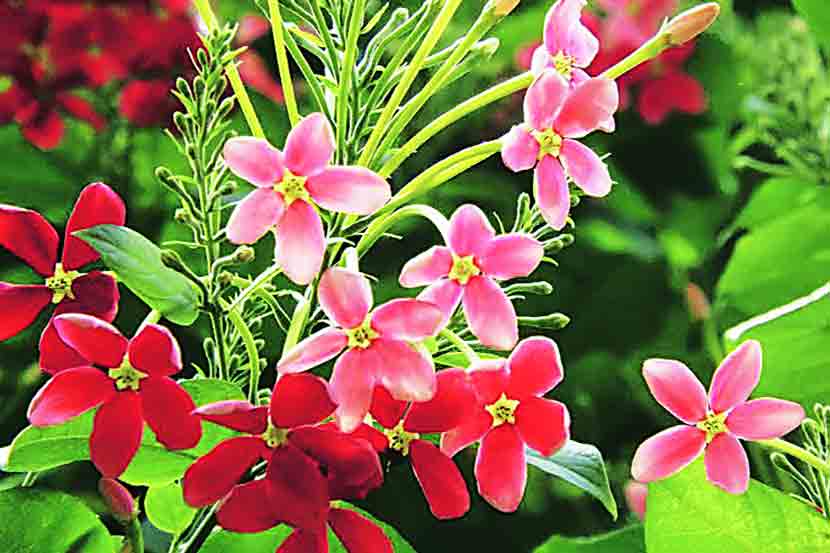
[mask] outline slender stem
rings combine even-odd
[[[456,334],[447,328],[444,328],[440,334],[449,341],[462,353],[466,356],[471,365],[481,360],[477,353],[469,345],[469,344],[462,339]]]
[[[600,75],[601,78],[616,79],[636,67],[656,57],[670,46],[668,34],[661,31],[644,43],[636,50]]]
[[[324,93],[317,78],[308,62],[303,55],[292,35],[290,31],[284,35],[286,47],[300,70],[309,87],[309,90],[317,103],[319,110],[323,112],[330,121],[333,121],[332,115],[326,102]]]
[[[217,352],[219,357],[217,365],[220,373],[216,376],[220,379],[227,379],[229,376],[229,371],[226,364],[225,339],[221,324],[221,319],[215,314],[211,312],[208,314],[211,326],[212,335],[217,348]]]
[[[313,12],[318,33],[322,36],[324,42],[331,66],[331,71],[335,73],[338,69],[337,50],[335,46],[328,26],[323,15],[319,4],[319,0],[310,0],[310,4]]]
[[[393,226],[397,223],[411,216],[421,216],[431,221],[436,227],[442,235],[446,236],[449,224],[444,215],[433,208],[429,206],[417,204],[403,207],[381,218],[374,219],[362,236],[355,248],[359,256],[363,255]]]
[[[355,69],[355,64],[357,56],[357,43],[362,25],[365,8],[365,0],[355,0],[348,28],[347,40],[339,82],[339,89],[336,102],[336,142],[341,163],[347,163],[346,154],[346,136],[348,113],[348,104],[351,96],[352,79]]]
[[[38,474],[37,472],[27,472],[22,481],[20,485],[22,487],[29,487],[33,486],[37,478]]]
[[[760,440],[756,442],[761,445],[792,456],[802,461],[812,467],[825,474],[830,475],[830,464],[824,461],[815,455],[796,445],[781,439],[774,439],[770,440]]]
[[[202,511],[200,520],[193,528],[188,540],[184,543],[180,545],[179,550],[182,553],[195,553],[191,549],[194,545],[198,548],[202,544],[200,540],[206,529],[210,532],[209,524],[213,519],[214,514],[217,509],[217,504],[214,504],[213,506]]]
[[[244,344],[249,361],[249,402],[256,404],[257,393],[259,385],[260,373],[260,359],[258,350],[252,332],[237,309],[228,309],[227,314],[228,318],[239,334]],[[220,300],[220,305],[225,304]]]
[[[295,126],[299,121],[300,117],[295,96],[294,89],[286,52],[285,46],[283,22],[280,11],[279,0],[268,0],[269,15],[271,20],[272,32],[280,78],[286,108],[291,126]]]
[[[257,276],[255,280],[250,283],[247,287],[240,292],[227,309],[229,311],[233,311],[242,305],[248,298],[251,295],[268,283],[281,272],[281,267],[275,264]]]
[[[126,538],[130,546],[130,553],[144,553],[144,543],[141,525],[137,517],[134,517],[128,524],[126,528],[127,531]]]
[[[303,330],[306,324],[311,307],[314,290],[314,285],[308,286],[304,300],[296,305],[286,336],[282,351],[283,355],[291,349],[298,343]]]

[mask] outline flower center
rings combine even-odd
[[[388,439],[390,449],[400,452],[404,456],[408,456],[410,445],[412,441],[420,438],[419,433],[412,433],[408,432],[403,429],[403,423],[401,420],[394,428],[385,430],[384,433]]]
[[[82,274],[77,271],[65,271],[61,263],[57,263],[53,275],[45,280],[45,286],[53,292],[52,303],[57,304],[64,300],[64,298],[68,297],[73,300],[75,299],[72,289],[73,281]]]
[[[707,418],[697,424],[697,428],[705,432],[706,432],[706,442],[710,443],[717,435],[728,431],[725,421],[727,417],[727,413],[719,413],[721,414],[710,413]]]
[[[571,80],[572,72],[577,59],[572,56],[568,55],[561,51],[560,50],[557,54],[551,57],[551,61],[556,71],[563,76],[567,80]]]
[[[125,356],[120,367],[111,369],[108,372],[109,377],[115,381],[116,388],[120,391],[128,390],[137,391],[140,389],[140,381],[150,376],[134,368],[129,362],[128,356]]]
[[[286,169],[284,169],[283,179],[274,185],[274,189],[283,195],[286,207],[291,205],[296,200],[303,200],[309,202],[310,196],[306,188],[307,177],[295,175]]]
[[[505,393],[502,393],[499,399],[495,402],[485,407],[485,410],[489,412],[493,418],[493,427],[499,426],[504,423],[515,424],[515,411],[519,404],[519,400],[508,399]]]
[[[371,317],[367,316],[363,323],[360,326],[347,330],[348,344],[348,348],[356,348],[365,349],[369,347],[374,340],[381,335],[371,327]]]
[[[626,14],[633,17],[638,15],[642,8],[638,0],[635,0],[630,2],[626,5],[625,10]]]
[[[275,427],[269,420],[267,430],[261,436],[261,437],[268,447],[272,449],[279,447],[287,441],[288,430]]]
[[[554,157],[559,157],[563,140],[561,136],[552,129],[548,129],[543,131],[533,130],[532,134],[539,144],[540,148],[538,158],[540,161],[545,155],[550,155]]]
[[[448,276],[450,279],[455,280],[461,284],[466,285],[470,279],[482,273],[475,263],[473,255],[461,257],[453,254],[453,264]]]

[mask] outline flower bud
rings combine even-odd
[[[539,282],[517,283],[509,285],[504,288],[506,295],[516,294],[550,295],[553,291],[553,287],[550,283],[543,281],[537,281]]]
[[[673,18],[664,29],[669,45],[674,46],[679,46],[693,39],[710,27],[718,16],[720,11],[719,5],[714,2],[709,2],[695,7],[685,11]]]
[[[247,263],[253,261],[255,257],[255,253],[254,249],[249,246],[240,246],[234,253],[234,262],[239,263]]]
[[[217,281],[222,287],[228,286],[232,283],[234,276],[233,274],[227,271],[223,271],[217,276]]]
[[[497,16],[503,17],[507,15],[513,11],[517,7],[521,0],[496,0],[495,5],[494,11],[493,13]]]
[[[688,283],[686,290],[686,300],[690,315],[693,321],[702,321],[708,319],[711,313],[711,308],[710,303],[704,291],[697,285],[693,283]]]
[[[176,251],[168,249],[163,249],[161,252],[161,261],[164,266],[180,272],[187,270],[182,259]]]
[[[647,501],[648,487],[646,484],[631,480],[625,485],[624,492],[626,502],[630,510],[634,512],[640,520],[644,520],[646,512],[646,505]]]
[[[109,510],[112,514],[119,522],[124,523],[130,522],[136,518],[138,514],[138,510],[134,499],[128,490],[115,479],[107,478],[103,478],[99,480],[98,488],[101,495]]]
[[[565,328],[570,322],[570,318],[566,315],[562,313],[554,313],[548,315],[535,317],[525,316],[518,317],[519,326],[525,326],[549,330],[559,330]]]

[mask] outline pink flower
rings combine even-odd
[[[671,476],[691,463],[705,450],[705,464],[707,480],[730,493],[739,494],[747,490],[749,478],[749,466],[747,457],[738,439],[751,440],[765,440],[781,437],[796,428],[806,416],[803,408],[796,403],[778,399],[764,398],[746,401],[759,382],[762,362],[761,345],[755,340],[745,342],[725,358],[714,374],[708,397],[702,384],[686,365],[678,361],[661,359],[652,359],[645,362],[643,369],[644,377],[652,394],[659,403],[685,424],[669,428],[648,439],[640,445],[635,454],[631,470],[632,475],[637,481],[650,482]]]
[[[631,511],[635,513],[640,520],[644,520],[646,512],[648,486],[641,482],[631,480],[626,483],[624,489],[624,493],[627,505]]]
[[[329,166],[335,147],[332,129],[323,114],[315,113],[304,118],[288,135],[284,153],[260,138],[240,137],[229,140],[224,147],[225,162],[236,175],[258,187],[236,206],[228,222],[227,235],[231,242],[239,244],[254,243],[270,229],[276,227],[276,258],[286,275],[294,282],[304,285],[310,283],[320,270],[325,249],[325,236],[322,222],[314,204],[329,210],[359,215],[371,214],[385,204],[392,195],[388,183],[375,173],[362,167]]]
[[[590,78],[583,69],[589,66],[599,50],[599,41],[589,29],[581,22],[581,13],[588,0],[559,0],[550,7],[545,20],[543,44],[534,51],[531,62],[531,70],[536,76],[540,75],[547,69],[554,69],[568,81],[578,84]]]
[[[340,430],[350,432],[358,427],[369,410],[375,385],[379,385],[387,389],[395,399],[403,401],[426,401],[434,397],[436,382],[432,358],[425,349],[411,345],[436,334],[442,321],[442,311],[432,303],[408,298],[389,301],[370,312],[373,301],[369,280],[358,272],[336,267],[327,270],[319,281],[318,298],[323,311],[334,324],[308,337],[284,355],[276,367],[281,374],[295,373],[307,370],[333,358],[346,348],[335,364],[330,383],[332,397],[338,406],[335,414]]]
[[[566,173],[588,196],[603,197],[610,192],[612,182],[606,166],[592,150],[573,139],[582,137],[602,127],[617,109],[619,100],[616,84],[608,79],[590,78],[570,90],[567,82],[555,71],[548,69],[528,88],[524,103],[525,123],[516,126],[503,138],[502,158],[506,166],[515,172],[536,168],[534,194],[542,214],[551,227],[558,230],[565,226],[570,209],[570,196]]]
[[[441,450],[451,456],[474,442],[481,441],[474,468],[479,493],[495,508],[505,513],[517,510],[523,496],[526,483],[526,446],[546,456],[552,455],[564,445],[569,438],[570,417],[565,404],[541,397],[562,381],[564,372],[556,343],[545,337],[532,337],[522,341],[507,360],[483,361],[473,367],[468,374],[476,392],[478,405],[459,427],[442,435]]]
[[[535,270],[544,255],[543,246],[530,235],[522,233],[509,233],[498,237],[483,212],[476,205],[466,204],[457,209],[450,220],[445,246],[435,246],[413,258],[403,268],[398,282],[406,288],[430,285],[417,297],[437,304],[443,312],[445,325],[462,300],[466,319],[472,331],[484,346],[502,350],[510,350],[518,341],[518,325],[514,306],[496,281],[527,276]]]

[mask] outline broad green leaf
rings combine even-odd
[[[791,178],[771,178],[758,187],[754,192],[735,220],[723,234],[723,238],[728,238],[736,231],[741,229],[753,231],[766,225],[790,211],[810,204],[821,198],[830,198],[830,191],[813,183]]]
[[[827,51],[830,51],[830,13],[826,0],[793,0],[793,4],[798,12],[807,22],[813,34]]]
[[[195,516],[197,510],[184,503],[182,486],[177,483],[171,483],[166,485],[150,487],[145,497],[144,504],[144,509],[148,518],[153,525],[159,529],[177,536],[189,527]]]
[[[527,463],[558,477],[576,486],[599,500],[616,521],[618,514],[616,502],[610,488],[610,484],[602,455],[598,449],[592,445],[579,443],[571,440],[561,449],[552,456],[544,457],[529,449],[527,451]]]
[[[698,461],[669,479],[649,484],[648,509],[646,517],[646,544],[649,553],[799,553],[830,551],[830,534],[826,521],[807,506],[776,490],[756,481],[751,481],[748,491],[741,495],[729,494],[706,481],[703,462]]]
[[[597,536],[581,538],[574,538],[555,536],[536,549],[534,553],[646,553],[644,533],[644,528],[640,525],[635,525],[620,530]]]
[[[3,522],[0,526],[0,543],[4,552],[17,553],[113,553],[113,541],[109,533],[96,515],[80,500],[72,496],[56,491],[27,488],[18,488],[0,492],[0,518]]]
[[[175,323],[186,326],[192,324],[198,316],[198,295],[195,285],[181,274],[163,265],[159,248],[142,235],[126,227],[114,225],[100,225],[74,233],[100,253],[104,263],[117,274],[118,280],[124,284],[148,305],[162,313],[166,318]]]

